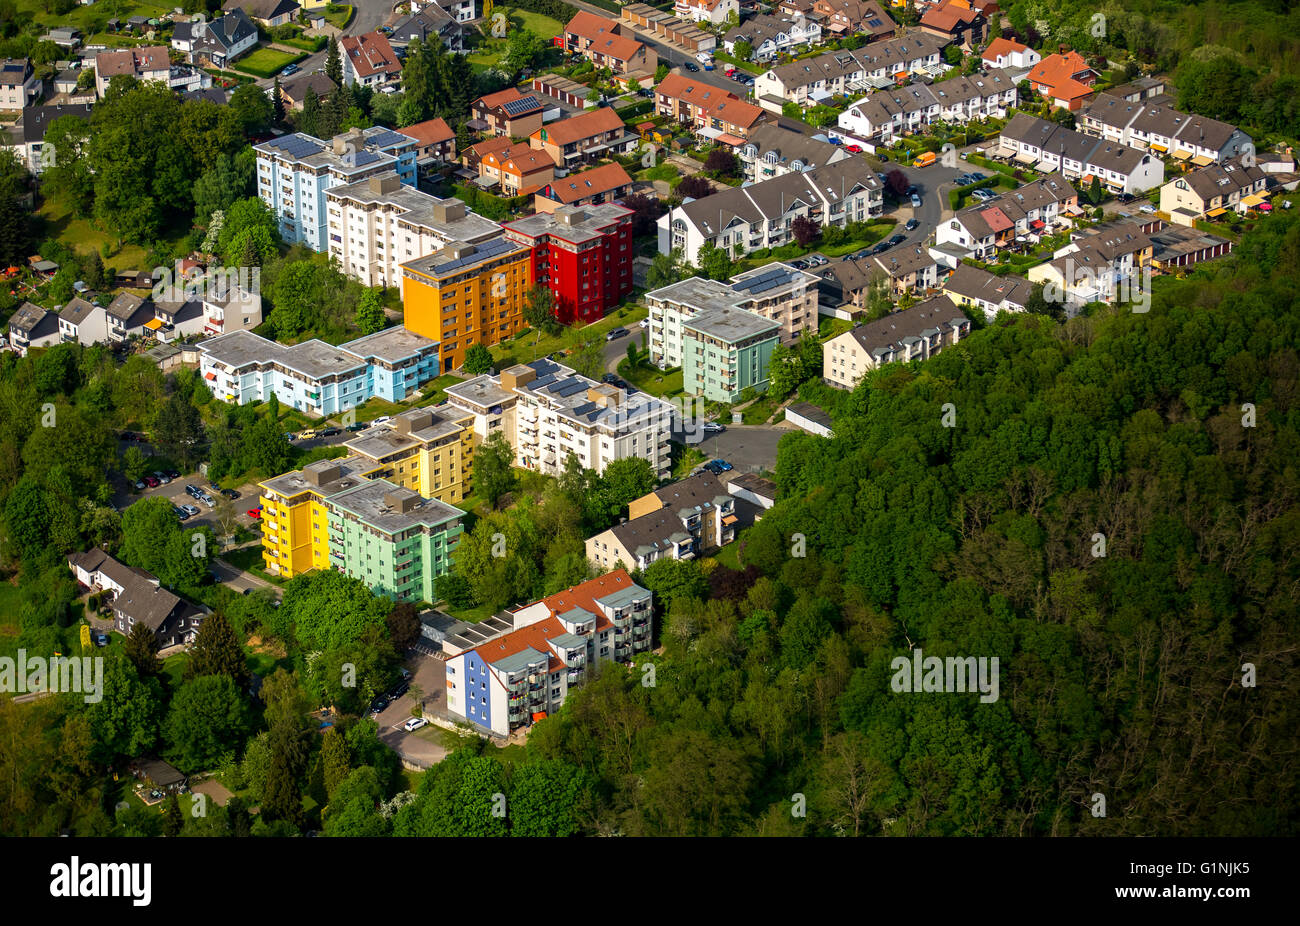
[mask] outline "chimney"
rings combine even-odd
[[[400,188],[401,184],[400,178],[395,174],[377,175],[373,176],[368,179],[368,185],[371,192],[377,195],[385,195],[396,191]]]
[[[585,213],[581,208],[570,206],[562,206],[556,210],[555,215],[561,224],[571,227],[581,223],[586,217]]]
[[[466,217],[467,210],[464,202],[458,199],[445,199],[434,204],[433,209],[435,220],[440,224],[446,224],[462,220]]]
[[[528,384],[536,379],[536,371],[531,367],[521,364],[509,368],[503,371],[500,376],[501,389],[511,390]]]

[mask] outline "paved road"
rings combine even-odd
[[[249,572],[241,570],[222,559],[218,558],[211,563],[211,569],[220,582],[239,592],[261,588],[271,589],[277,599],[282,598],[283,592],[281,588]]]
[[[393,3],[388,0],[349,0],[356,9],[352,22],[342,31],[346,35],[358,35],[373,31],[392,20],[396,19],[393,14]],[[298,70],[295,74],[323,70],[328,52],[328,46],[323,50],[312,54],[298,63]],[[264,88],[273,87],[275,76],[256,80],[257,85]]]
[[[762,425],[756,426],[727,424],[724,433],[706,436],[699,444],[691,444],[709,459],[722,459],[732,464],[733,470],[723,475],[724,482],[734,475],[763,470],[775,470],[777,445],[783,435],[791,430],[790,426],[776,425],[772,426]]]
[[[412,696],[418,688],[426,711],[445,711],[445,663],[438,659],[417,653],[407,660],[406,667],[412,671],[412,689],[387,707],[377,717],[372,715],[379,727],[380,739],[407,761],[425,768],[442,760],[448,752],[441,742],[442,728],[430,724],[415,732],[407,732],[403,726],[413,716],[412,709],[416,703]]]

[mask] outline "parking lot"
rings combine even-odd
[[[726,430],[719,434],[703,435],[699,443],[687,443],[710,459],[721,459],[733,465],[733,470],[719,477],[725,482],[734,475],[775,469],[777,445],[781,436],[791,430],[791,426],[763,425],[754,426],[740,425],[726,425]],[[679,433],[674,434],[674,439],[681,440],[689,436]]]
[[[441,741],[442,728],[429,724],[413,732],[405,731],[405,724],[411,718],[418,694],[425,713],[445,713],[445,664],[439,659],[422,654],[414,654],[406,662],[407,669],[412,672],[410,691],[390,703],[377,715],[371,715],[378,725],[380,739],[407,761],[421,767],[427,767],[443,759],[447,752]]]

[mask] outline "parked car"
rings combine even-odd
[[[707,434],[719,434],[725,432],[726,428],[724,425],[714,422],[705,422],[702,427],[703,432]]]
[[[629,333],[627,329],[622,327],[617,327],[608,332],[606,337],[608,341],[613,341],[625,336]]]
[[[645,329],[649,327],[650,323],[648,318],[642,318],[638,323],[638,327]]]
[[[284,438],[289,441],[292,441],[296,439],[296,436],[294,432],[284,432]]]
[[[920,208],[922,203],[920,197],[915,193],[910,193],[910,200],[911,204],[914,209]]]
[[[187,515],[192,516],[198,515],[202,512],[195,506],[186,504],[179,506]]]
[[[893,245],[888,241],[880,241],[870,251],[869,256],[876,256],[888,250]]]
[[[371,423],[373,425],[378,425],[387,423],[392,420],[392,416],[381,416],[372,420]]]
[[[100,631],[91,635],[95,646],[100,647],[106,647],[109,643],[109,636],[107,632]]]
[[[404,723],[404,729],[408,732],[412,732],[421,728],[430,722],[424,717],[413,717]]]
[[[173,506],[174,512],[182,522],[192,516],[181,507]]]
[[[261,519],[262,507],[258,505],[258,507],[250,509],[246,512],[249,517],[253,519]]]
[[[897,246],[905,241],[906,236],[902,234],[896,234],[889,239],[890,246]]]
[[[160,484],[165,485],[169,484],[172,480],[165,472],[155,471],[152,475],[157,478]]]
[[[853,145],[846,146],[846,150],[851,153],[857,154],[858,153],[862,153],[863,149],[858,145],[855,144]]]
[[[388,701],[382,694],[374,698],[370,705],[370,713],[375,714],[381,713],[388,705]]]
[[[369,426],[364,423],[353,423],[355,424],[348,425],[345,430],[349,432],[355,432],[363,430]]]
[[[199,495],[199,500],[210,509],[215,508],[215,501],[212,496],[205,492]]]
[[[185,492],[192,497],[197,499],[201,493],[201,491],[198,487],[188,483],[185,487]]]
[[[315,429],[308,429],[298,433],[298,440],[311,440],[317,438],[319,435],[319,431]]]
[[[162,474],[173,480],[179,478],[180,474],[178,471],[172,470],[167,470]]]
[[[972,178],[973,182],[981,182],[987,179],[985,175],[980,172],[974,171],[968,175]]]
[[[241,497],[239,492],[237,490],[229,489],[221,489],[220,494],[229,499],[235,500]]]
[[[395,685],[387,692],[386,696],[391,700],[395,700],[405,694],[406,694],[410,687],[409,682],[402,680]]]
[[[148,487],[146,483],[142,480],[139,480],[134,483],[134,488],[138,491],[142,491]]]
[[[291,63],[283,68],[280,73],[287,76],[296,72],[299,70],[298,65]]]
[[[919,222],[915,218],[911,218],[906,222],[904,227],[906,231],[910,231],[914,230],[919,226]]]
[[[909,196],[916,196],[919,192],[919,188],[915,184],[911,184],[905,189],[905,194]]]
[[[336,436],[342,433],[340,428],[336,427],[330,427],[320,431],[318,435],[322,438]]]
[[[214,481],[210,480],[208,484],[210,491],[221,493],[221,486]]]
[[[1154,214],[1157,210],[1151,203],[1142,203],[1139,207],[1139,211],[1144,214]]]
[[[144,476],[144,483],[150,488],[156,487],[160,485],[158,478],[152,475]]]
[[[687,71],[692,72],[699,72],[699,66],[692,62],[686,61],[683,66]]]

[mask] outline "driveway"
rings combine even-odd
[[[791,427],[776,425],[761,425],[755,426],[727,424],[724,433],[704,436],[699,443],[689,444],[710,459],[722,459],[732,464],[733,470],[721,476],[724,481],[735,475],[764,470],[771,471],[775,469],[777,445],[782,435],[790,431]],[[674,439],[681,440],[684,435],[675,433]]]
[[[379,727],[380,739],[411,764],[424,768],[441,761],[448,752],[442,744],[442,728],[430,724],[414,732],[407,732],[403,726],[413,715],[411,709],[417,705],[413,695],[420,693],[424,711],[429,714],[445,714],[445,663],[436,658],[418,653],[407,659],[406,666],[412,673],[411,690],[386,707],[375,719]]]

